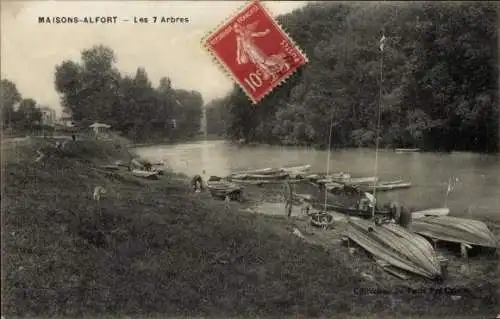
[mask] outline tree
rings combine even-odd
[[[22,98],[15,84],[9,80],[5,79],[1,79],[1,98],[2,114],[1,114],[4,124],[10,125],[12,121],[13,113],[14,115],[15,106],[20,102]]]
[[[175,112],[177,120],[179,124],[179,130],[185,135],[189,136],[193,136],[197,134],[200,130],[200,125],[202,114],[203,100],[202,96],[199,92],[195,91],[179,90],[175,90],[176,101],[175,106]]]
[[[56,67],[55,80],[56,91],[61,94],[62,105],[72,116],[74,121],[79,122],[85,125],[95,121],[105,121],[110,119],[112,114],[116,113],[113,109],[119,107],[118,103],[120,74],[114,66],[116,59],[113,50],[100,44],[89,49],[82,51],[80,64],[72,61],[65,61]]]
[[[481,2],[467,3],[451,6],[440,3],[425,2],[402,7],[396,4],[365,4],[315,3],[278,18],[285,29],[309,57],[310,62],[255,107],[237,86],[224,100],[229,116],[225,125],[227,135],[235,140],[241,138],[257,142],[274,143],[327,145],[329,129],[332,124],[332,144],[340,147],[359,146],[374,146],[377,138],[377,121],[379,108],[381,123],[380,132],[381,146],[405,147],[414,146],[429,149],[448,149],[486,151],[498,151],[498,66],[497,61],[498,18],[495,4]],[[381,56],[378,42],[383,33],[388,41]]]
[[[15,112],[13,118],[14,126],[19,129],[23,130],[27,130],[31,131],[34,127],[39,125],[42,118],[42,113],[38,107],[36,101],[30,98],[21,100],[18,108]]]
[[[197,133],[199,129],[203,100],[199,92],[173,89],[171,81],[168,77],[161,78],[158,87],[154,87],[145,69],[141,67],[137,68],[133,76],[126,75],[122,76],[115,66],[116,58],[113,49],[100,45],[82,51],[80,62],[70,61],[64,61],[55,68],[55,86],[60,95],[65,112],[71,114],[72,120],[84,126],[96,121],[104,122],[110,125],[116,130],[135,140],[152,140],[166,138],[178,138],[191,136]],[[174,129],[171,122],[177,118],[181,124],[179,129]]]

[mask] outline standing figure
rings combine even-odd
[[[196,175],[192,178],[191,182],[192,188],[193,186],[193,191],[197,193],[201,192],[203,189],[203,181],[200,175]]]
[[[411,213],[399,203],[397,202],[391,202],[390,205],[390,210],[391,216],[393,221],[403,227],[408,228],[411,222]]]
[[[285,207],[285,212],[287,217],[291,217],[292,212],[293,200],[293,190],[292,185],[288,177],[284,182],[284,187]]]
[[[261,73],[264,80],[271,78],[274,80],[277,78],[276,73],[277,73],[284,69],[289,69],[290,67],[285,60],[285,54],[276,54],[268,56],[255,44],[253,38],[259,38],[267,36],[271,31],[267,29],[261,32],[256,32],[255,29],[258,24],[258,20],[252,23],[242,27],[239,23],[234,23],[234,30],[236,34],[236,42],[237,48],[236,57],[236,61],[239,65],[246,64],[250,62],[254,64]]]

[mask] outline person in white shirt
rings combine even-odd
[[[368,205],[369,208],[372,209],[375,207],[376,203],[376,199],[374,195],[370,193],[366,192],[364,194],[365,198],[366,197]]]
[[[372,211],[376,204],[376,200],[374,196],[371,193],[365,192],[364,191],[363,196],[359,202],[359,209],[361,210]]]

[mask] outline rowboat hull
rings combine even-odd
[[[432,209],[428,209],[419,211],[417,211],[411,213],[412,217],[412,219],[417,219],[422,218],[428,216],[446,216],[449,214],[450,210],[449,208],[436,208]]]
[[[281,168],[281,171],[284,172],[290,173],[305,172],[309,171],[311,167],[312,166],[308,164],[306,165],[302,165],[291,167],[285,167]]]
[[[273,174],[281,172],[279,169],[269,168],[264,168],[262,169],[249,170],[243,171],[239,171],[231,173],[231,175],[246,175],[257,174],[264,175]]]
[[[416,233],[429,238],[450,242],[458,243],[462,243],[470,245],[497,248],[499,247],[499,242],[495,235],[490,231],[485,223],[476,220],[447,216],[426,216],[412,221],[411,226],[411,230]]]
[[[406,183],[390,183],[386,184],[368,185],[363,185],[361,186],[361,190],[368,192],[373,192],[375,189],[377,192],[382,191],[389,191],[393,190],[410,188],[413,185],[409,182],[404,182]]]
[[[351,216],[366,217],[371,217],[372,215],[372,211],[370,210],[360,210],[359,208],[353,207],[347,207],[338,205],[330,204],[327,203],[326,208],[327,211],[333,211],[337,212]],[[386,216],[390,213],[387,211],[376,210],[375,215],[382,216]],[[316,206],[321,207],[321,203],[317,204],[319,205],[313,205]],[[323,206],[324,208],[324,204],[322,204]]]
[[[289,174],[287,173],[279,173],[275,174],[264,175],[260,174],[247,174],[245,179],[254,180],[282,180],[289,176]]]
[[[347,237],[370,253],[375,259],[382,260],[394,267],[431,279],[442,279],[442,273],[439,259],[435,251],[430,243],[422,237],[416,234],[410,232],[404,228],[396,224],[389,224],[375,225],[373,222],[357,218],[350,218],[348,224]]]
[[[158,179],[158,172],[152,171],[145,171],[136,169],[131,171],[132,175],[136,176],[137,177],[148,179]]]
[[[226,196],[237,195],[241,194],[242,190],[242,188],[238,185],[237,184],[226,181],[208,181],[207,183],[207,187],[213,197],[221,198],[225,198]]]
[[[367,177],[360,177],[354,178],[350,177],[348,178],[342,177],[338,177],[332,176],[334,177],[329,177],[317,180],[318,183],[325,183],[323,184],[331,183],[352,184],[350,185],[364,184],[375,183],[378,181],[378,177],[373,176]]]
[[[418,148],[396,148],[395,151],[397,153],[411,153],[420,152],[420,149]]]

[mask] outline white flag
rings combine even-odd
[[[382,52],[384,49],[384,47],[386,39],[385,35],[384,34],[380,40],[380,45],[379,47]]]

